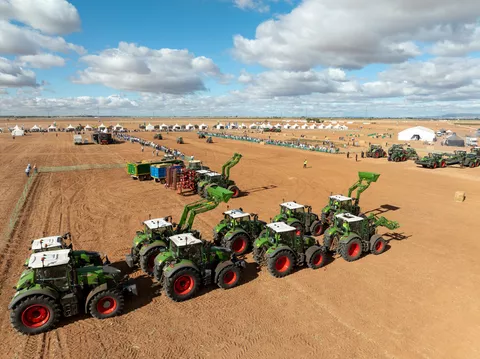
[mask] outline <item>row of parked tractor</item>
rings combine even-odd
[[[388,152],[383,149],[381,145],[376,145],[372,144],[366,153],[366,157],[377,158],[382,158],[387,157],[389,161],[400,162],[410,160],[414,160],[416,164],[425,168],[435,169],[436,168],[443,168],[450,166],[458,165],[461,167],[467,167],[472,168],[480,166],[480,147],[473,148],[468,152],[464,150],[457,150],[452,153],[431,153],[421,158],[418,155],[415,149],[399,144],[392,145],[388,150]]]
[[[359,205],[360,195],[381,175],[369,172],[359,172],[359,178],[349,189],[347,195],[331,195],[320,214],[313,213],[312,207],[295,202],[281,203],[279,212],[269,223],[261,220],[257,214],[249,213],[240,208],[227,210],[214,228],[212,240],[205,240],[194,225],[196,215],[215,209],[222,203],[227,203],[234,195],[233,191],[213,183],[206,187],[203,198],[185,206],[176,224],[171,216],[144,220],[143,229],[136,232],[130,252],[126,256],[126,264],[133,269],[140,269],[160,283],[166,295],[173,301],[180,302],[194,297],[200,287],[214,284],[223,289],[233,288],[241,282],[242,270],[247,267],[244,255],[252,251],[254,260],[260,267],[265,265],[272,276],[279,278],[289,275],[295,267],[304,266],[314,269],[322,268],[328,255],[338,255],[349,261],[355,261],[365,253],[381,254],[386,248],[386,241],[376,230],[382,226],[394,231],[399,227],[398,223],[373,214],[365,215]],[[88,313],[99,319],[112,317],[122,313],[126,293],[137,294],[136,285],[118,270],[110,265],[108,258],[100,253],[73,249],[70,234],[60,236],[45,237],[32,241],[31,254],[25,263],[26,268],[16,286],[16,292],[9,306],[12,324],[20,333],[35,334],[47,331],[55,327],[61,317],[70,317],[80,313]]]

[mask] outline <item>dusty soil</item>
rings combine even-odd
[[[85,315],[61,322],[57,330],[33,337],[21,336],[11,328],[7,307],[26,257],[31,239],[71,231],[76,248],[104,251],[114,263],[124,268],[124,255],[128,253],[135,230],[147,216],[173,215],[177,220],[184,205],[198,197],[182,197],[156,183],[132,181],[123,169],[41,173],[35,180],[17,226],[11,238],[1,240],[0,281],[0,351],[3,358],[272,358],[396,358],[474,358],[480,356],[480,312],[479,297],[480,265],[476,255],[480,250],[475,229],[480,207],[480,169],[451,168],[432,170],[417,168],[412,162],[390,163],[383,159],[364,159],[358,162],[339,156],[219,139],[209,145],[193,134],[182,134],[187,144],[178,146],[172,133],[160,142],[194,156],[216,170],[235,152],[243,153],[242,161],[232,171],[232,176],[247,195],[229,202],[230,208],[241,207],[267,221],[278,211],[278,204],[284,199],[309,204],[319,213],[330,193],[346,192],[361,170],[381,173],[381,178],[362,195],[362,207],[368,211],[384,211],[387,218],[399,221],[402,226],[390,241],[388,251],[379,256],[368,255],[353,263],[336,258],[321,270],[300,269],[285,279],[274,279],[263,269],[257,273],[250,255],[243,285],[228,291],[208,286],[198,297],[183,303],[173,303],[160,292],[156,284],[139,272],[134,272],[140,296],[128,300],[125,315],[102,322]],[[23,170],[28,162],[43,167],[103,163],[113,163],[152,158],[151,152],[141,153],[139,146],[133,144],[73,146],[71,134],[62,134],[35,134],[12,140],[8,134],[0,135],[3,170],[0,174],[0,232],[4,231],[8,219],[26,181]],[[226,204],[197,217],[196,226],[208,239]],[[466,191],[467,199],[462,203],[453,202],[454,192]],[[310,168],[301,169],[305,157]],[[143,133],[143,138],[154,138],[152,133]],[[383,122],[377,132],[385,131]]]

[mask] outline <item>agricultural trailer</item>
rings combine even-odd
[[[127,173],[131,176],[132,179],[141,181],[151,179],[151,175],[150,168],[151,165],[162,164],[175,165],[179,165],[183,166],[184,164],[182,160],[170,159],[163,159],[161,160],[153,161],[149,161],[131,162],[126,165],[127,169]]]
[[[458,150],[451,154],[448,153],[444,154],[446,157],[446,164],[449,166],[455,165],[459,165],[462,167],[468,167],[472,168],[480,166],[480,158],[476,154],[471,152],[467,154],[467,151],[462,150]]]

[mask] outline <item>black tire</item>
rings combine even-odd
[[[163,287],[166,294],[170,299],[176,302],[184,301],[190,299],[194,297],[199,288],[200,284],[200,278],[198,272],[194,268],[188,267],[186,268],[179,269],[169,277],[166,277],[164,280]]]
[[[239,268],[232,264],[222,269],[220,273],[218,274],[217,283],[216,283],[220,288],[225,289],[229,289],[234,287],[237,286],[240,281],[241,277],[241,272]]]
[[[51,330],[56,326],[61,316],[61,312],[59,304],[53,299],[45,296],[38,295],[25,298],[21,301],[11,310],[10,319],[12,326],[18,331],[24,334],[31,335],[37,334]]]
[[[277,278],[281,278],[286,276],[292,273],[295,264],[295,260],[293,255],[290,250],[282,250],[278,252],[273,256],[268,258],[267,263],[268,269],[271,275]]]
[[[319,221],[314,221],[311,226],[310,229],[311,234],[314,236],[319,236],[323,234],[325,230],[325,226]]]
[[[316,246],[312,246],[314,247],[310,247],[307,251],[307,255],[306,259],[307,263],[307,266],[312,269],[318,269],[324,266],[326,261],[326,252],[323,248]]]
[[[161,252],[164,247],[154,247],[146,252],[144,255],[140,255],[139,262],[141,268],[147,275],[152,276],[154,275],[154,261],[157,255]]]
[[[224,240],[224,246],[229,249],[238,256],[246,254],[249,251],[250,247],[250,238],[244,233],[239,233],[231,238],[230,240]]]
[[[376,240],[373,244],[371,251],[372,254],[377,255],[381,254],[385,251],[386,247],[386,241],[381,237],[380,237],[376,239]]]
[[[340,243],[340,251],[339,249],[340,254],[346,261],[351,262],[356,260],[359,259],[362,253],[362,244],[360,238],[356,237],[355,237],[346,242]]]
[[[124,304],[124,296],[119,290],[115,289],[108,289],[95,295],[91,300],[89,304],[89,313],[94,317],[98,319],[104,319],[113,317],[118,315],[123,312]]]
[[[227,189],[231,191],[232,192],[233,192],[232,198],[237,198],[239,197],[241,193],[239,189],[236,185],[232,185],[227,188]]]
[[[295,234],[296,236],[300,236],[304,234],[305,232],[305,231],[302,224],[298,221],[296,221],[292,223],[289,225],[296,228]]]

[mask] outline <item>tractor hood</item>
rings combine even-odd
[[[26,269],[28,270],[23,271],[17,284],[15,288],[17,292],[27,288],[34,284],[34,271],[31,269]]]
[[[77,266],[81,267],[89,265],[98,266],[103,266],[102,255],[98,252],[79,250],[74,250],[76,251],[72,251],[72,255],[75,261],[76,265]]]
[[[77,268],[77,274],[78,282],[82,284],[96,286],[105,283],[109,280],[113,280],[117,283],[121,281],[122,277],[121,271],[115,268],[108,265],[103,266],[88,266],[80,268]]]
[[[138,231],[136,236],[134,237],[133,241],[133,245],[134,247],[138,247],[139,245],[145,241],[147,241],[149,237],[146,233],[139,231]]]
[[[228,228],[228,224],[223,222],[223,221],[219,223],[214,229],[214,233],[219,233],[223,231],[227,226]]]

